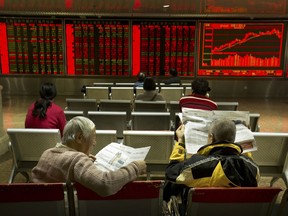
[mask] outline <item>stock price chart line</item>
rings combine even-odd
[[[282,49],[284,30],[284,24],[278,23],[229,23],[204,23],[202,30],[199,73],[202,75],[217,75],[240,76],[282,76],[283,72],[281,68],[283,63],[283,49]]]

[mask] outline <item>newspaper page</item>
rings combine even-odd
[[[244,124],[248,125],[250,124],[249,112],[243,111],[220,111],[216,110],[214,111],[196,110],[198,109],[182,108],[182,121],[185,126],[185,134],[184,132],[186,150],[188,154],[193,154],[197,152],[199,148],[204,145],[208,144],[208,134],[211,123],[216,119],[223,117],[236,121],[243,122],[245,123],[243,124],[236,124],[236,135],[235,142],[241,145],[243,149],[243,152],[253,151],[257,150],[256,142],[254,138],[253,134]]]
[[[144,160],[147,155],[149,151],[151,146],[144,147],[140,148],[135,148],[131,147],[121,144],[112,142],[108,145],[99,151],[95,156],[96,156],[95,165],[100,169],[103,171],[113,171],[117,170],[122,167],[127,165],[132,162],[138,160]]]

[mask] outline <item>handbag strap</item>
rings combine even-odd
[[[152,97],[150,101],[152,101],[156,98],[157,94],[156,92],[153,97]]]

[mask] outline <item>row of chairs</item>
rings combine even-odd
[[[85,98],[88,99],[97,99],[95,100],[99,101],[102,99],[125,100],[134,100],[138,94],[140,94],[144,92],[143,87],[124,87],[120,86],[104,87],[98,87],[92,86],[94,87],[86,87],[86,93]],[[168,86],[170,87],[165,86],[157,88],[157,91],[162,94],[167,103],[170,103],[170,101],[179,101],[179,99],[185,95],[187,95],[191,94],[191,87],[183,86],[179,86],[175,85],[177,86]],[[229,106],[229,110],[237,110],[238,106],[238,102],[221,102],[217,103],[220,110],[225,107],[225,111]]]
[[[142,94],[144,91],[143,87],[125,87],[119,86],[105,87],[96,87],[92,86],[94,87],[86,87],[86,92],[85,97],[89,99],[98,99],[96,100],[105,99],[111,99],[130,100],[134,100],[135,98],[138,94]],[[155,90],[162,94],[166,101],[177,100],[178,100],[185,94],[183,90],[183,87],[164,87],[158,88]]]
[[[132,111],[144,111],[148,112],[151,111],[158,112],[169,111],[175,113],[180,111],[179,101],[155,101],[127,100],[119,99],[121,100],[113,99],[102,99],[98,100],[94,99],[72,98],[66,98],[66,110],[83,111],[86,113],[89,111],[94,111],[98,110],[105,111],[125,111],[128,113]],[[225,110],[236,111],[238,108],[239,102],[216,102],[219,110]]]
[[[35,184],[36,183],[0,184],[0,205],[1,213],[12,216],[25,215],[37,216],[35,215],[76,216],[105,215],[110,216],[115,215],[124,216],[128,215],[151,216],[180,216],[177,199],[172,196],[172,204],[170,209],[162,197],[164,181],[159,180],[151,181],[136,181],[126,184],[119,192],[114,195],[106,197],[101,197],[91,190],[78,183],[75,183],[71,185],[63,183]],[[189,216],[195,215],[199,216],[214,215],[231,215],[240,216],[244,215],[251,216],[266,216],[270,215],[281,216],[286,216],[288,212],[288,190],[285,190],[280,202],[276,204],[276,200],[281,190],[280,188],[268,187],[211,188],[191,188],[188,193],[185,215]]]
[[[97,129],[104,130],[117,130],[119,139],[123,136],[123,131],[126,130],[169,130],[174,131],[179,123],[179,118],[176,118],[178,113],[162,112],[140,112],[142,111],[135,112],[131,112],[128,116],[127,112],[121,111],[90,111],[85,115],[83,111],[78,111],[66,110],[64,111],[67,121],[76,116],[85,116],[92,120],[95,124]],[[259,131],[258,121],[261,115],[253,112],[250,116],[250,125],[251,131]]]
[[[119,138],[123,138],[123,130],[162,130],[166,131],[173,130],[173,124],[170,119],[170,112],[132,112],[129,118],[126,112],[108,111],[89,111],[86,117],[87,117],[95,123],[97,130],[116,130]],[[85,116],[83,112],[75,111],[77,112],[71,111],[64,111],[67,120],[80,115]]]
[[[26,215],[37,216],[35,215],[50,216],[82,216],[103,215],[112,216],[116,215],[121,216],[131,215],[148,216],[180,216],[177,206],[178,204],[175,198],[172,199],[172,207],[169,209],[167,204],[162,198],[164,181],[158,180],[152,181],[136,181],[128,183],[118,192],[114,195],[106,197],[101,197],[94,192],[78,183],[69,184],[61,183],[50,183],[44,184],[28,183],[0,184],[0,208],[2,214],[11,216]],[[200,216],[213,215],[230,215],[240,216],[244,215],[251,216],[266,216],[271,215],[282,216],[286,216],[288,212],[288,190],[285,191],[279,204],[274,202],[282,189],[271,187],[244,187],[240,188],[190,188],[188,195],[187,209],[185,215],[196,215]]]
[[[128,130],[123,133],[124,137],[121,141],[117,139],[117,132],[114,130],[96,130],[96,138],[97,144],[93,154],[95,154],[101,149],[112,142],[118,142],[136,148],[150,146],[152,146],[146,158],[148,169],[146,178],[150,179],[152,174],[160,174],[163,178],[165,167],[169,162],[169,157],[173,147],[174,141],[174,132],[170,131],[134,131]],[[51,129],[41,129],[9,128],[7,131],[10,141],[9,145],[13,156],[13,166],[9,180],[9,183],[12,183],[17,173],[23,173],[27,178],[27,182],[29,179],[28,172],[36,165],[42,153],[47,149],[55,146],[56,143],[61,141],[61,138],[59,130]],[[256,163],[259,164],[261,176],[273,177],[271,181],[271,186],[277,179],[282,178],[288,187],[288,133],[253,132],[257,145],[257,151],[253,151],[253,156]]]
[[[159,175],[159,172],[163,178],[165,168],[169,162],[169,157],[174,144],[174,131],[124,131],[122,140],[118,140],[116,130],[96,130],[96,145],[92,152],[94,155],[108,144],[115,142],[121,143],[135,148],[151,146],[149,153],[146,157],[147,167],[147,173],[145,177],[146,179],[150,179],[150,175]],[[11,173],[8,182],[12,183],[16,175],[20,173],[26,177],[27,183],[29,180],[29,173],[39,160],[40,157],[46,149],[54,147],[56,143],[61,142],[61,136],[58,129],[38,129],[16,128],[8,128],[7,133],[10,140],[9,147],[13,157],[13,164]]]
[[[136,181],[129,183],[122,188],[119,192],[114,195],[106,197],[101,197],[91,190],[78,183],[71,184],[61,183],[24,183],[0,184],[0,203],[1,215],[17,216],[22,215],[39,216],[37,215],[48,216],[81,216],[104,215],[111,216],[117,215],[121,216],[130,215],[141,215],[145,216],[149,215],[162,216],[162,199],[163,181],[157,180],[153,181]]]

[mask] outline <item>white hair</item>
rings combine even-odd
[[[92,131],[95,127],[95,124],[88,118],[81,116],[76,116],[66,123],[65,127],[64,128],[62,142],[64,144],[70,141],[74,141],[75,139],[75,135],[77,134],[81,134],[86,139],[89,137]]]
[[[235,123],[231,120],[223,118],[213,121],[210,127],[210,133],[213,134],[215,143],[216,142],[232,142],[232,144],[235,140],[236,132],[236,128]]]

